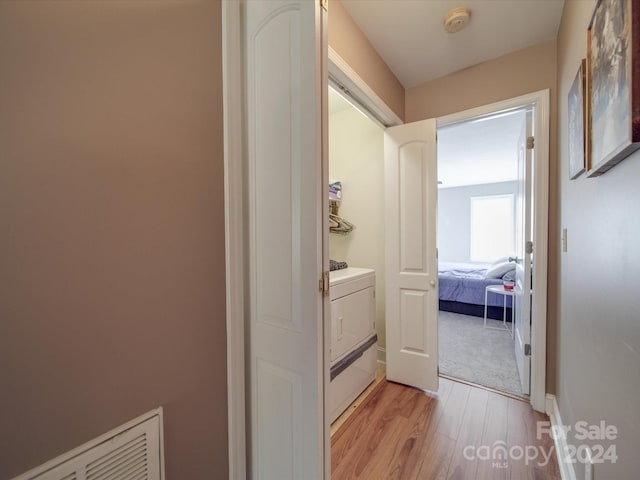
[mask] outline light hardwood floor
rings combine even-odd
[[[386,381],[381,381],[361,404],[344,422],[331,438],[332,480],[353,479],[377,480],[382,479],[410,480],[417,479],[497,479],[501,480],[560,479],[553,441],[547,434],[537,439],[537,421],[549,421],[546,416],[536,412],[527,403],[483,389],[441,378],[438,396],[431,396],[421,391]],[[498,451],[509,452],[504,460],[483,458]],[[527,462],[520,454],[528,451],[531,457],[536,452],[537,458]],[[542,450],[546,454],[552,453],[551,459],[544,465]]]
[[[348,407],[331,425],[330,435],[333,436],[340,428],[357,410],[367,399],[369,396],[386,377],[386,369],[384,364],[378,362],[376,374],[376,378]]]

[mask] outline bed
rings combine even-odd
[[[487,264],[474,264],[451,262],[439,262],[438,268],[439,288],[439,310],[484,317],[485,288],[489,285],[503,285],[502,271],[513,272],[513,268],[504,262],[502,269],[498,269],[499,278],[486,278],[487,272],[491,270],[490,274],[496,271],[495,265]],[[487,302],[488,308],[487,314],[488,318],[503,320],[503,295],[489,293]],[[507,310],[506,319],[511,320],[511,298],[507,296]],[[497,275],[493,274],[489,276],[495,277]]]

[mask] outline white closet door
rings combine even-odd
[[[323,14],[319,2],[303,0],[247,0],[243,8],[245,56],[248,201],[248,268],[250,309],[248,327],[248,386],[250,401],[249,435],[251,439],[249,476],[254,479],[289,480],[328,478],[324,458],[330,453],[325,451],[323,318],[325,301],[319,286],[323,263],[323,197],[326,186],[323,178],[322,115],[323,82],[322,67],[327,54],[322,35]]]
[[[438,304],[436,234],[437,171],[436,152],[436,121],[432,119],[388,128],[385,133],[384,144],[385,154],[386,304],[387,376],[389,380],[431,391],[438,391],[438,335],[437,324]]]

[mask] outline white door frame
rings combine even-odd
[[[533,268],[534,272],[532,289],[533,293],[532,300],[531,327],[531,379],[530,402],[534,409],[541,412],[546,412],[545,398],[546,394],[546,341],[547,319],[547,278],[548,244],[549,148],[549,90],[546,89],[517,97],[444,116],[438,118],[438,128],[505,110],[534,105],[534,122],[535,150],[533,190],[534,194],[534,228],[533,232],[534,252]]]
[[[246,480],[247,464],[246,443],[245,358],[245,336],[244,317],[245,313],[244,264],[243,165],[242,159],[244,154],[242,120],[242,78],[241,1],[222,1],[223,119],[224,135],[225,241],[227,360],[227,394],[229,479]]]
[[[229,479],[246,480],[245,356],[244,295],[243,175],[242,90],[241,62],[237,59],[242,59],[240,2],[222,1],[222,32],[224,156],[225,214],[226,319],[227,335],[228,443]],[[546,297],[548,234],[549,110],[549,90],[544,90],[501,102],[439,118],[438,126],[504,109],[536,102],[536,132],[540,132],[535,144],[539,151],[539,159],[536,163],[534,188],[536,201],[534,239],[536,246],[534,288],[536,299],[533,307],[532,344],[532,378],[531,403],[536,410],[545,411],[546,325]],[[385,126],[398,125],[403,122],[335,51],[329,49],[329,73],[356,94],[360,103],[380,116],[377,120]]]

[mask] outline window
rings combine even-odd
[[[515,249],[514,204],[514,194],[482,196],[471,197],[471,225],[470,260],[478,262],[492,262],[502,257],[513,254]]]

